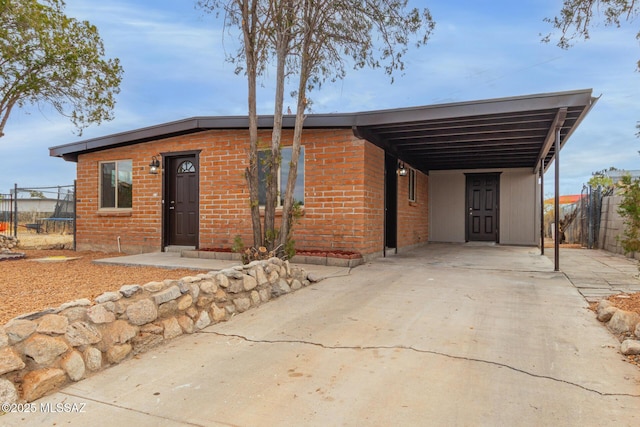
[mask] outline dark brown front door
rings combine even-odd
[[[166,240],[166,245],[197,246],[199,223],[198,218],[199,214],[198,165],[196,155],[183,155],[185,156],[168,157],[166,161],[167,185],[167,197],[165,198]]]
[[[467,222],[466,227],[467,241],[498,241],[498,228],[499,174],[492,173],[488,174],[467,174],[466,180],[467,196]]]

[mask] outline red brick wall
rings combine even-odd
[[[428,176],[416,170],[416,198],[415,202],[411,202],[408,197],[409,193],[408,190],[409,174],[398,177],[398,247],[400,248],[426,242],[428,241]]]
[[[157,155],[158,151],[150,150],[150,143],[141,145],[108,150],[101,152],[82,155],[78,158],[77,173],[77,248],[81,250],[86,249],[112,251],[117,250],[119,236],[123,252],[131,253],[158,250],[161,236],[161,175],[149,175],[148,170],[152,155]],[[115,212],[99,211],[99,161],[126,160],[133,160],[133,208],[131,212]]]
[[[119,236],[122,251],[129,253],[161,251],[162,227],[162,174],[152,175],[147,172],[152,156],[169,155],[173,152],[200,150],[200,226],[199,247],[231,247],[235,235],[240,234],[246,244],[251,244],[251,226],[248,193],[243,172],[248,162],[248,132],[241,130],[215,130],[81,155],[78,160],[77,249],[116,250]],[[365,141],[355,138],[350,130],[310,130],[305,131],[303,142],[305,149],[305,200],[304,215],[294,226],[294,237],[297,249],[352,250],[365,254],[381,251],[383,222],[383,175],[384,155],[382,150]],[[98,161],[133,159],[133,209],[124,216],[99,210],[99,186]],[[283,131],[283,145],[290,145],[293,132]],[[260,134],[263,141],[270,141],[270,131]]]
[[[375,253],[379,253],[383,250],[384,242],[384,235],[383,231],[384,223],[384,169],[385,155],[382,149],[370,143],[365,143],[365,170],[364,174],[365,186],[364,204],[365,208],[364,253],[370,254]]]

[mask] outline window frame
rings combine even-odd
[[[98,188],[99,186],[98,200],[99,210],[104,211],[131,211],[133,208],[133,159],[119,159],[117,160],[99,161],[98,166]],[[130,206],[123,207],[119,206],[119,176],[121,168],[118,164],[129,163],[130,175],[131,195]],[[103,166],[107,164],[113,164],[114,166],[113,173],[115,177],[114,195],[113,206],[104,206],[104,181]]]
[[[408,198],[409,202],[413,202],[413,203],[417,202],[417,177],[416,170],[412,168],[409,168],[408,173]]]
[[[295,200],[295,187],[294,190],[294,201],[304,206],[306,180],[305,171],[305,146],[301,144],[300,156],[298,164],[298,169],[297,180],[302,176],[302,200]],[[281,154],[281,160],[278,169],[278,177],[277,175],[278,189],[277,207],[281,209],[284,195],[283,190],[282,161],[284,150],[289,150],[292,152],[293,147],[291,146],[281,147],[280,156]],[[258,161],[260,164],[260,153],[270,153],[270,148],[262,148],[258,150]],[[264,185],[265,198],[266,196],[266,186],[259,177],[258,184],[260,196],[260,187]],[[265,204],[260,202],[259,207],[264,208]],[[259,163],[258,170],[260,171],[261,167]],[[286,186],[286,179],[283,184]]]

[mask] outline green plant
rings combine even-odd
[[[289,223],[287,239],[286,239],[284,248],[284,252],[287,258],[288,259],[292,259],[296,252],[295,249],[295,241],[293,238],[293,226],[298,220],[302,215],[302,203],[298,201],[295,201],[292,208],[291,215],[286,219]]]
[[[2,137],[5,125],[12,111],[30,104],[38,106],[48,104],[61,114],[69,118],[76,127],[79,134],[90,124],[97,124],[113,119],[113,112],[123,73],[118,59],[104,59],[104,45],[96,27],[88,22],[69,17],[65,13],[65,2],[61,0],[2,0],[0,8],[0,99],[0,137]]]
[[[236,253],[240,253],[243,252],[244,248],[245,247],[241,236],[237,234],[234,238],[234,242],[232,246],[232,251]]]
[[[279,230],[277,229],[265,229],[264,238],[265,246],[268,248],[273,248],[274,244],[278,238],[279,234]]]
[[[619,185],[622,196],[622,200],[618,208],[618,212],[624,220],[625,228],[622,238],[619,238],[625,253],[637,252],[640,251],[640,179],[632,180],[631,175],[625,175]]]
[[[284,250],[285,256],[286,254],[287,259],[291,259],[295,256],[296,252],[295,247],[295,242],[292,238],[288,238],[285,244]]]
[[[588,183],[591,188],[603,187],[604,188],[611,188],[614,183],[612,178],[608,174],[608,172],[617,171],[618,169],[614,167],[610,167],[609,169],[605,169],[598,171],[592,173],[592,177],[589,179]]]

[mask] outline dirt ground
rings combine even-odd
[[[27,255],[25,259],[0,261],[0,325],[19,315],[54,307],[66,302],[82,298],[92,299],[107,291],[115,291],[125,284],[143,284],[153,281],[167,279],[177,279],[187,276],[202,273],[201,271],[182,269],[166,269],[151,267],[112,266],[93,264],[92,260],[120,255],[95,252],[76,252],[69,250],[31,250],[17,249]],[[64,261],[55,258],[61,256],[80,259]],[[55,257],[46,262],[38,262],[34,259]]]
[[[634,293],[634,294],[619,296],[613,296],[608,298],[611,303],[615,306],[623,310],[627,311],[631,311],[640,314],[640,293]]]
[[[38,233],[25,231],[27,232],[18,232],[19,248],[20,250],[25,249],[73,249],[73,235],[56,233]]]

